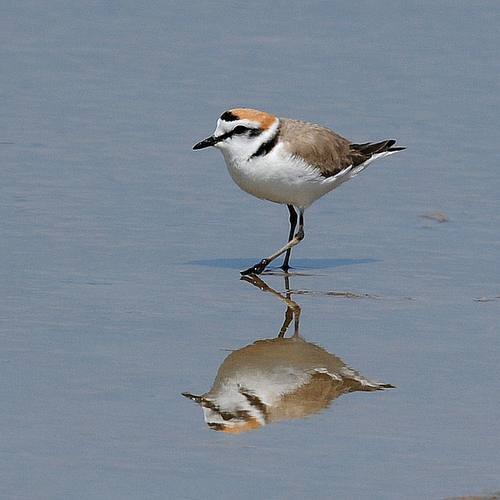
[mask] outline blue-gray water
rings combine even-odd
[[[500,14],[497,1],[207,2],[46,2],[5,0],[0,7],[0,321],[0,497],[5,498],[230,498],[441,499],[500,490],[499,314],[500,310],[500,174],[498,152],[500,88],[498,29]],[[301,306],[300,334],[366,377],[395,385],[395,389],[341,395],[331,406],[304,419],[284,420],[238,436],[208,429],[200,408],[180,394],[207,392],[228,352],[278,335],[286,305],[278,298],[239,279],[239,271],[283,245],[288,230],[286,208],[249,197],[232,184],[219,151],[191,151],[192,145],[212,133],[217,117],[227,108],[244,106],[320,123],[357,142],[395,138],[407,151],[375,163],[353,180],[319,201],[306,214],[306,238],[292,253],[291,298]],[[264,281],[280,294],[287,289],[282,276],[268,275]]]

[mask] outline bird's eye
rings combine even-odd
[[[233,134],[240,135],[246,133],[249,129],[246,127],[241,125],[236,127],[233,130]]]

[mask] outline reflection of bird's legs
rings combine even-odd
[[[285,336],[286,331],[288,328],[294,316],[294,311],[292,307],[288,306],[286,311],[285,314],[285,319],[277,338],[281,338]],[[297,331],[297,326],[295,328]],[[295,332],[294,335],[295,337]]]
[[[300,336],[299,329],[299,323],[301,310],[299,306],[297,304],[297,308],[295,312],[295,316],[294,331],[293,337],[298,337]]]
[[[285,319],[288,314],[292,314],[295,313],[294,333],[293,336],[298,338],[299,334],[299,322],[301,310],[297,303],[292,300],[291,297],[292,293],[290,289],[290,283],[289,276],[285,276],[284,278],[286,294],[286,299],[293,303],[294,305],[293,309],[292,309],[291,313],[288,312],[289,306],[285,315]],[[285,330],[288,326],[290,324],[291,318],[287,324]],[[284,323],[282,330],[285,325]]]
[[[290,298],[291,293],[290,288],[290,279],[288,275],[285,275],[284,277],[285,289],[287,293],[287,297]]]
[[[270,287],[259,277],[255,275],[251,275],[249,276],[242,276],[240,279],[248,282],[257,287],[261,290],[270,293],[284,301],[287,305],[287,309],[285,313],[285,319],[278,335],[278,337],[284,337],[285,334],[293,318],[295,318],[293,337],[299,337],[299,322],[301,309],[299,305],[290,298],[292,293],[289,286],[289,278],[285,276],[285,283],[286,295],[284,296]]]

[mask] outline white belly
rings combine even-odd
[[[335,176],[327,177],[322,176],[319,170],[298,159],[283,153],[280,147],[276,147],[271,153],[261,158],[257,157],[247,161],[232,161],[224,154],[229,173],[236,184],[245,191],[259,198],[277,203],[293,205],[302,208],[306,208],[318,199],[352,177],[355,173],[349,168]]]

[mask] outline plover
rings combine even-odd
[[[236,184],[245,191],[259,198],[273,202],[288,205],[290,228],[287,244],[277,251],[241,273],[245,275],[262,273],[269,264],[282,254],[286,253],[281,269],[288,273],[291,249],[304,238],[304,211],[315,201],[348,180],[354,177],[377,159],[405,149],[404,147],[394,147],[396,140],[387,140],[379,142],[353,143],[325,127],[308,122],[279,117],[253,109],[239,108],[224,112],[218,120],[214,134],[192,147],[197,150],[212,146],[218,148],[224,156],[229,173]],[[297,220],[299,225],[296,233]]]

